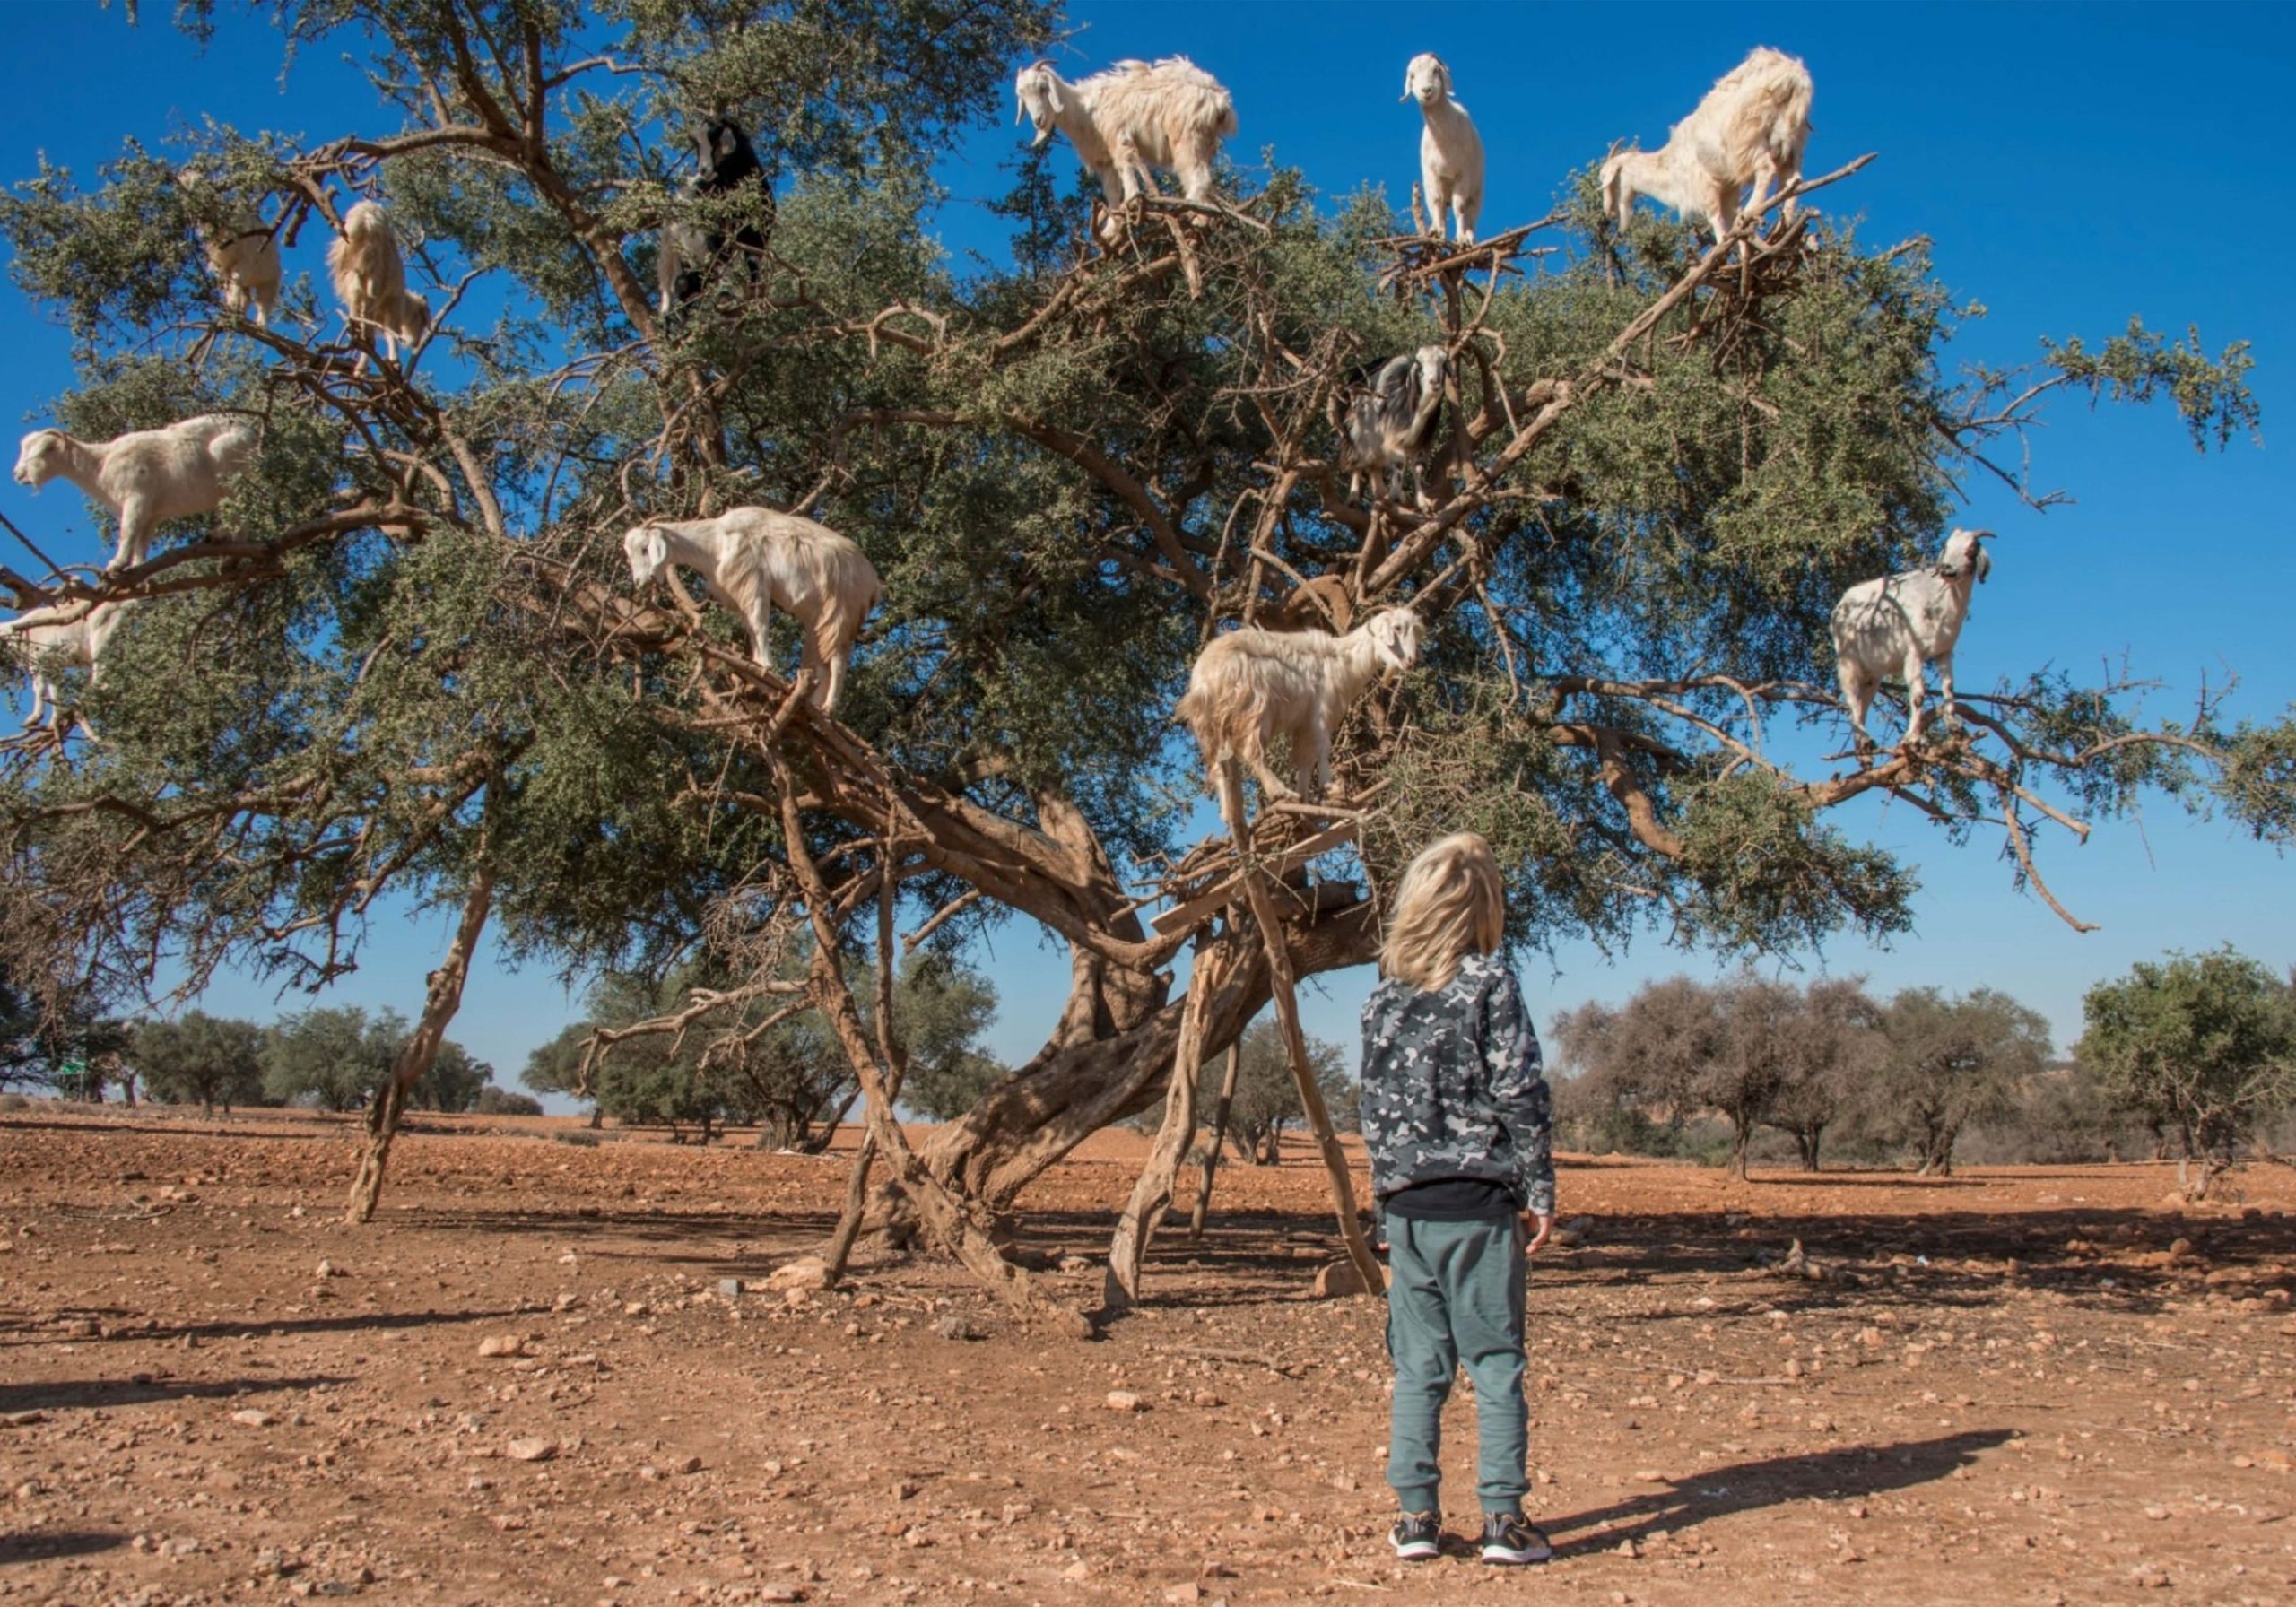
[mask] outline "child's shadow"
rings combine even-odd
[[[1941,1479],[2017,1435],[2013,1429],[1988,1429],[1895,1445],[1857,1446],[1708,1468],[1607,1507],[1537,1521],[1555,1537],[1557,1557],[1611,1549],[1626,1540],[1639,1540],[1659,1530],[1679,1530],[1715,1517],[1811,1498],[1853,1498]]]

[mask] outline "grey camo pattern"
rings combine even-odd
[[[1467,957],[1450,983],[1431,994],[1398,979],[1381,980],[1364,1006],[1360,1115],[1377,1197],[1383,1198],[1407,1186],[1454,1177],[1484,1178],[1511,1184],[1530,1210],[1552,1216],[1554,1207],[1551,1102],[1541,1051],[1516,978],[1500,956]]]

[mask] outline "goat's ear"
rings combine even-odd
[[[1974,549],[1974,565],[1977,580],[1982,584],[1988,578],[1991,563],[1990,556],[1981,546]]]

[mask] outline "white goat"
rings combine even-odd
[[[1673,126],[1666,145],[1655,152],[1613,149],[1599,170],[1604,206],[1622,230],[1628,226],[1635,195],[1644,195],[1708,223],[1718,236],[1730,230],[1741,210],[1741,195],[1752,184],[1752,207],[1759,208],[1774,190],[1785,188],[1799,179],[1813,92],[1812,76],[1800,60],[1763,46],[1718,82],[1689,117]],[[1789,200],[1781,210],[1789,222],[1796,208]]]
[[[1443,238],[1445,210],[1451,212],[1457,242],[1472,245],[1483,196],[1485,161],[1483,143],[1464,106],[1452,98],[1448,66],[1430,52],[1414,56],[1407,67],[1403,100],[1418,101],[1425,120],[1420,149],[1422,192],[1437,239]]]
[[[193,213],[207,265],[216,281],[223,306],[233,314],[250,317],[259,326],[265,324],[278,300],[283,277],[276,225],[265,226],[257,207],[232,204],[216,184],[195,166],[179,169],[176,179]]]
[[[1906,681],[1910,713],[1905,741],[1910,743],[1920,733],[1923,710],[1923,664],[1937,664],[1946,725],[1958,728],[1952,658],[1970,606],[1973,584],[1987,578],[1991,558],[1979,543],[1992,532],[1955,528],[1949,537],[1935,566],[1863,582],[1846,591],[1831,617],[1839,683],[1856,732],[1860,757],[1871,752],[1874,744],[1866,726],[1866,715],[1883,680],[1893,673]]]
[[[1338,466],[1351,474],[1350,496],[1360,494],[1365,476],[1378,473],[1389,495],[1395,494],[1394,475],[1406,465],[1416,466],[1432,442],[1438,413],[1450,384],[1450,363],[1446,347],[1430,343],[1381,362],[1351,392],[1342,392],[1333,399],[1334,423],[1341,437]]]
[[[1359,695],[1385,669],[1407,670],[1417,661],[1423,629],[1416,614],[1399,609],[1380,612],[1343,636],[1243,628],[1215,638],[1198,656],[1175,714],[1192,729],[1215,785],[1222,766],[1239,759],[1255,773],[1269,796],[1307,795],[1329,788],[1331,737]],[[1269,769],[1267,747],[1278,734],[1289,736],[1298,789],[1287,786]]]
[[[283,264],[275,231],[249,215],[236,230],[215,225],[202,226],[202,241],[206,261],[217,282],[223,306],[233,314],[250,317],[257,326],[265,326],[277,302],[283,283]]]
[[[810,697],[823,711],[833,712],[840,694],[853,644],[882,592],[881,580],[863,551],[848,538],[801,516],[744,506],[712,519],[648,522],[628,530],[622,541],[634,580],[643,588],[669,563],[680,564],[700,574],[712,595],[741,615],[752,634],[755,661],[770,671],[769,627],[774,605],[796,615],[804,630],[800,668],[825,671],[825,680],[817,678]]]
[[[342,234],[329,245],[326,261],[334,287],[349,326],[365,325],[375,329],[385,358],[396,360],[401,342],[410,346],[418,342],[430,323],[427,300],[406,288],[404,265],[388,215],[378,203],[363,199],[344,213]],[[365,357],[361,352],[358,366],[363,370]]]
[[[23,437],[13,478],[36,491],[60,475],[119,516],[119,548],[106,569],[114,571],[144,561],[154,529],[162,522],[213,512],[221,506],[230,481],[246,468],[256,450],[257,438],[248,421],[224,414],[194,416],[161,429],[127,433],[106,442],[83,441],[53,429],[35,430]]]
[[[88,686],[94,687],[100,673],[101,658],[110,638],[141,599],[100,603],[78,618],[57,621],[56,607],[35,610],[0,623],[0,636],[12,638],[24,647],[33,699],[27,724],[39,724],[44,709],[54,718],[60,718],[63,710],[55,674],[65,667],[83,667],[89,670]]]
[[[1187,58],[1175,56],[1151,64],[1129,59],[1074,84],[1059,76],[1048,61],[1039,60],[1019,71],[1014,84],[1019,115],[1035,125],[1038,146],[1047,143],[1056,128],[1066,135],[1083,163],[1099,178],[1109,206],[1114,208],[1141,192],[1156,193],[1152,169],[1174,170],[1190,201],[1209,202],[1213,195],[1213,169],[1221,140],[1237,132],[1236,113],[1228,90]]]

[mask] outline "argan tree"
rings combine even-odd
[[[2191,1198],[2205,1198],[2218,1172],[2236,1160],[2240,1143],[2296,1101],[2296,989],[2284,976],[2229,948],[2196,956],[2180,954],[2134,966],[2125,977],[2095,985],[2083,999],[2085,1030],[2074,1053],[2083,1065],[2095,1073],[2122,1108],[2181,1140],[2179,1179]]]
[[[1867,795],[1902,799],[1952,840],[1997,829],[2037,891],[2043,833],[2082,833],[2159,788],[2284,838],[2293,742],[2284,729],[2228,728],[2205,703],[2170,728],[2140,725],[2122,689],[2047,673],[1965,699],[1967,728],[1856,768],[1794,769],[1772,738],[1803,721],[1839,740],[1824,620],[1845,584],[1926,559],[1965,482],[1995,472],[2053,396],[2170,403],[2199,446],[2251,429],[2247,361],[2149,332],[2048,343],[2029,369],[1962,371],[1948,353],[1962,317],[1918,240],[1874,248],[1822,217],[1753,217],[1718,246],[1649,215],[1619,234],[1570,174],[1552,215],[1446,258],[1373,195],[1325,197],[1282,166],[1213,208],[1138,202],[1102,248],[1083,201],[1027,160],[1006,203],[1010,260],[959,271],[935,245],[932,161],[966,126],[1002,117],[1004,84],[1057,22],[1036,0],[291,0],[264,10],[289,45],[368,60],[384,109],[306,141],[208,123],[163,156],[131,148],[89,182],[43,170],[0,209],[23,292],[74,334],[81,381],[53,413],[83,434],[231,408],[262,421],[261,461],[230,501],[128,572],[27,579],[24,602],[145,597],[85,706],[103,734],[20,742],[0,791],[15,971],[139,988],[175,953],[193,986],[226,962],[317,986],[355,964],[362,925],[386,896],[455,912],[409,1050],[378,1098],[353,1216],[371,1212],[397,1105],[452,1016],[483,930],[517,958],[661,974],[704,949],[748,981],[717,1003],[817,1010],[863,1090],[874,1177],[848,1217],[952,1251],[1023,1310],[1046,1308],[995,1241],[997,1215],[1084,1135],[1183,1086],[1269,1002],[1276,965],[1299,978],[1370,959],[1387,877],[1435,826],[1481,829],[1509,864],[1515,941],[1660,939],[1745,951],[1907,927],[1912,876],[1827,817]],[[1337,804],[1264,809],[1245,856],[1190,808],[1202,777],[1163,720],[1201,644],[1326,577],[1353,613],[1408,604],[1431,628],[1422,666],[1368,699],[1340,744]],[[810,513],[859,541],[888,586],[836,719],[821,716],[682,583],[633,595],[617,539],[633,523],[757,503]],[[883,994],[909,948],[953,952],[1008,921],[1066,946],[1073,989],[1048,1042],[920,1149],[891,1119],[906,1051],[887,1008],[864,1019],[845,960],[867,959]],[[192,239],[192,195],[266,201],[300,270],[356,196],[389,205],[438,320],[412,358],[364,363],[306,291],[265,332],[222,316]],[[1349,494],[1329,417],[1361,363],[1436,340],[1462,377],[1419,500]],[[648,296],[657,230],[676,213],[764,239],[665,318]],[[698,120],[723,110],[749,126],[771,189],[685,202],[674,190]],[[1803,187],[1828,207],[1846,170]]]
[[[1882,1021],[1889,1049],[1871,1082],[1866,1106],[1878,1133],[1911,1147],[1921,1175],[1950,1175],[1960,1134],[1970,1123],[2004,1116],[2049,1061],[2050,1044],[2047,1022],[2039,1014],[1997,990],[1979,987],[1961,998],[1948,999],[1931,987],[1903,990],[1892,1000]]]

